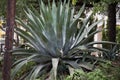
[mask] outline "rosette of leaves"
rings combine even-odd
[[[85,62],[85,57],[84,53],[90,52],[89,51],[86,46],[89,39],[91,36],[100,31],[96,31],[91,33],[89,32],[101,21],[96,22],[92,24],[89,24],[90,17],[85,18],[80,22],[83,23],[79,26],[79,30],[77,27],[80,20],[80,18],[83,12],[84,12],[85,4],[81,7],[79,11],[74,18],[75,13],[74,8],[70,7],[70,6],[69,2],[65,3],[67,2],[61,3],[63,2],[55,3],[53,0],[52,4],[50,3],[47,4],[49,5],[44,4],[43,2],[39,0],[39,10],[34,8],[27,8],[25,11],[27,23],[26,23],[21,19],[17,18],[16,22],[21,25],[24,29],[22,29],[18,27],[15,28],[15,32],[20,36],[27,42],[25,46],[28,46],[24,48],[17,48],[13,50],[13,54],[18,56],[23,55],[20,59],[15,62],[13,66],[14,66],[12,76],[13,79],[17,73],[18,72],[22,69],[23,66],[28,64],[30,62],[34,62],[35,64],[31,66],[29,70],[24,73],[23,74],[20,79],[33,80],[37,79],[38,78],[43,75],[46,76],[50,76],[48,77],[52,79],[50,80],[56,80],[57,75],[59,75],[58,70],[61,65],[65,65],[64,66],[68,71],[69,67],[70,67],[74,69],[83,67],[90,70],[94,67],[92,66],[91,66],[90,62]],[[60,72],[64,72],[65,71],[63,67]],[[87,36],[87,37],[84,36],[88,35]],[[27,29],[27,33],[26,31]]]

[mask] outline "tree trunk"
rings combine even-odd
[[[12,60],[12,53],[10,51],[12,50],[13,44],[13,37],[14,33],[13,29],[14,31],[15,19],[15,6],[16,0],[7,0],[7,23],[6,30],[5,45],[5,51],[4,55],[3,68],[3,80],[11,80],[10,77],[11,72]]]
[[[114,42],[116,42],[116,5],[118,4],[115,3],[111,3],[113,4],[109,4],[108,7],[108,35],[109,41]]]

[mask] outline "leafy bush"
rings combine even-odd
[[[109,80],[119,80],[120,78],[119,74],[120,76],[120,67],[119,69],[120,64],[119,61],[107,61],[107,63],[100,63],[98,67],[96,68],[99,68],[101,71],[102,69],[102,71],[107,78]]]
[[[88,72],[84,72],[81,70],[75,70],[74,74],[70,76],[69,76],[64,80],[110,80],[108,79],[107,78],[104,74],[100,69],[96,69],[92,72],[90,72],[86,73]]]

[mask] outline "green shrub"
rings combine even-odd
[[[64,80],[109,80],[107,78],[102,71],[103,70],[97,69],[93,70],[95,71],[89,72],[88,73],[81,70],[75,70],[74,74],[70,76],[69,76]]]
[[[119,61],[116,62],[116,61],[107,61],[107,63],[100,63],[98,67],[100,70],[102,70],[102,71],[104,74],[107,77],[108,80],[119,80],[120,79],[120,67],[119,66],[120,66],[120,64]],[[118,63],[117,63],[118,62]]]

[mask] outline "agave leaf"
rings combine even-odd
[[[28,76],[24,78],[27,80],[31,80],[31,76],[34,71],[35,70],[37,66],[33,66],[31,70],[27,72],[30,72],[27,74],[23,74],[25,75]],[[22,77],[21,76],[21,78],[22,78]]]
[[[51,62],[51,58],[50,57],[46,57],[45,55],[45,57],[39,56],[40,57],[36,57],[32,59],[32,61],[38,63],[43,64],[50,63]]]
[[[48,39],[49,38],[41,34],[41,32],[44,32],[44,30],[42,29],[43,28],[43,25],[41,24],[32,25],[32,21],[33,23],[35,22],[35,23],[40,23],[40,22],[36,22],[40,20],[38,18],[37,19],[35,15],[31,15],[33,17],[35,21],[33,22],[33,20],[32,19],[30,23],[27,24],[31,26],[28,26],[28,28],[30,28],[30,31],[32,35],[35,36],[36,39],[37,39],[37,41],[39,41],[42,46],[45,46],[43,45],[44,42],[42,40],[43,37],[45,39],[46,38],[46,41],[47,39],[50,41],[50,39]],[[28,16],[30,19],[29,20],[32,18]],[[31,12],[31,14],[34,14]],[[39,32],[38,30],[40,30]],[[42,36],[42,38],[40,36]],[[38,25],[40,25],[38,26]],[[27,14],[27,13],[26,13]],[[30,24],[31,23],[31,24]],[[32,26],[31,25],[32,25]]]
[[[79,69],[80,67],[78,63],[74,61],[69,61],[71,60],[67,61],[64,61],[65,64],[69,65],[69,66],[74,68],[75,69]]]
[[[88,70],[93,70],[94,66],[95,65],[88,63],[90,62],[81,62],[80,61],[79,66]]]
[[[23,56],[27,55],[28,56],[33,54],[37,54],[35,53],[24,52],[20,51],[22,52],[14,52],[13,55],[18,55],[16,56],[21,55],[22,56],[23,54]]]
[[[110,50],[103,48],[99,48],[91,46],[91,47],[88,48],[91,49],[94,51],[99,51],[97,50],[104,52],[108,52]]]
[[[116,49],[118,49],[119,44],[117,44],[113,47],[112,51],[115,52],[116,52]]]
[[[99,23],[103,20],[100,20],[96,22],[91,25],[87,28],[85,28],[83,32],[79,38],[76,44],[77,46],[89,32]]]
[[[31,72],[29,71],[27,71],[27,72],[23,74],[20,78],[20,80],[25,80],[26,76]]]
[[[112,44],[116,45],[118,43],[106,41],[98,41],[96,42],[91,42],[86,45],[89,46],[95,44]]]
[[[59,58],[52,58],[52,67],[51,74],[54,74],[50,76],[51,79],[56,80],[57,78],[57,69],[59,61]]]
[[[82,45],[77,47],[74,49],[83,50],[87,50],[87,47],[84,45]]]
[[[14,66],[19,63],[26,60],[26,58],[21,58],[23,59],[20,59],[14,62],[13,66]]]
[[[39,49],[39,47],[33,42],[36,41],[33,37],[33,35],[32,37],[29,33],[25,33],[27,32],[22,30],[23,29],[16,28],[15,32],[21,36],[26,40],[30,42],[29,43],[33,45],[35,48],[36,49],[40,50]]]
[[[26,58],[27,60],[28,61],[34,58],[35,57],[39,56],[39,54],[34,54]]]
[[[77,15],[76,14],[76,19],[80,18],[80,17],[83,12],[85,7],[85,2],[82,7],[80,9]]]
[[[75,69],[69,66],[68,67],[70,75],[73,75],[75,70]]]
[[[51,13],[53,22],[53,25],[52,26],[56,36],[57,33],[57,26],[56,28],[57,24],[57,15],[56,11],[57,13],[57,8],[54,0],[52,4],[52,9]]]
[[[38,41],[37,42],[35,37],[34,39],[29,33],[27,33],[24,31],[18,28],[16,30],[17,35],[18,34],[24,38],[28,41],[29,41],[29,43],[33,45],[32,47],[38,51],[43,54],[44,53],[46,55],[50,55],[50,53],[48,53],[45,47],[41,45],[40,45]]]
[[[90,56],[92,55],[87,55],[86,58],[98,61],[102,62],[106,62],[106,60],[102,58],[98,57]]]
[[[70,14],[71,10],[69,10],[68,6],[66,8],[68,8],[67,10],[66,10],[65,11],[63,10],[63,12],[65,12],[65,15],[63,17],[64,18],[64,24],[62,25],[62,38],[61,38],[63,43],[62,48],[65,45],[66,42],[66,30],[67,30],[67,26],[70,26],[68,25],[70,23],[70,20],[69,17],[72,15]],[[65,21],[67,21],[65,22]],[[68,23],[68,24],[67,24]]]
[[[28,49],[20,48],[16,48],[11,51],[13,54],[17,54],[17,52],[21,52],[30,53],[35,53],[36,51],[32,49]]]
[[[79,44],[80,45],[88,43],[88,40],[91,38],[97,33],[101,32],[101,30],[97,30],[93,32],[86,37],[88,38],[84,38]]]
[[[20,59],[15,62],[14,62],[13,66],[22,62],[23,61],[24,62],[25,60],[26,63],[33,60],[30,60],[37,56],[40,54],[33,54],[35,55],[31,55],[25,58]]]
[[[73,17],[72,15],[70,19],[72,20],[74,21],[72,21],[69,29],[67,29],[68,31],[68,35],[67,39],[70,39],[71,36],[69,36],[70,33],[70,35],[74,36],[75,34],[73,31],[75,30],[76,32],[77,28],[77,27],[74,26],[77,25],[79,17],[80,17],[84,9],[85,5],[86,4],[84,4],[76,16],[77,17],[73,20]],[[74,10],[75,9],[73,9],[72,14]],[[71,32],[72,29],[72,33]]]
[[[85,29],[86,26],[89,21],[90,17],[89,15],[89,17],[83,20],[82,19],[83,24],[84,25],[80,26],[80,28],[75,41],[74,44],[75,46],[77,44],[78,40]],[[82,39],[82,38],[81,37],[81,39]]]
[[[37,77],[41,69],[44,69],[42,68],[46,65],[41,65],[34,67],[32,73],[31,71],[30,80],[35,80]]]
[[[71,52],[71,47],[74,41],[72,37],[68,42],[67,41],[64,47],[63,46],[64,55],[69,55],[70,50]]]
[[[36,20],[36,16],[34,15],[30,9],[27,10],[28,12],[25,11],[25,13],[27,16],[27,18],[30,22],[32,26],[34,26],[38,27],[38,23],[37,25],[38,20]],[[37,21],[37,22],[36,23],[36,21]]]
[[[42,19],[45,23],[47,19],[46,15],[45,11],[46,13],[45,9],[46,10],[45,4],[41,1],[40,3],[39,1],[40,11],[43,18]]]
[[[24,60],[22,61],[16,65],[14,70],[13,70],[11,78],[13,79],[11,80],[13,80],[16,74],[23,66],[24,65],[28,62],[25,60]]]

